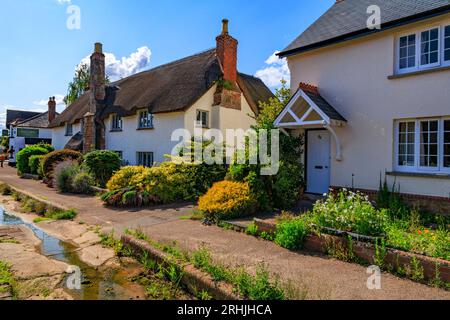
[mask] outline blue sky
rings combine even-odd
[[[286,66],[272,59],[267,63],[268,58],[277,50],[281,50],[333,4],[336,0],[291,0],[278,2],[259,0],[230,0],[224,1],[202,0],[44,0],[0,0],[0,71],[0,125],[3,125],[5,108],[10,108],[34,110],[46,110],[44,104],[50,95],[63,96],[66,92],[68,82],[72,79],[75,67],[92,52],[94,42],[103,42],[107,56],[108,70],[118,77],[153,67],[214,47],[215,37],[220,33],[222,17],[230,19],[230,33],[239,40],[239,68],[241,72],[260,75],[273,84],[273,78],[286,73]],[[81,28],[73,30],[67,29],[67,21],[70,16],[67,12],[70,5],[77,5],[81,13]]]

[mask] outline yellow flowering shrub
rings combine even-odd
[[[225,220],[248,215],[255,213],[257,206],[257,202],[255,198],[252,194],[248,183],[225,181],[220,181],[222,182],[215,183],[211,189],[203,196],[199,200],[199,210],[205,213],[206,216],[214,220]]]
[[[107,188],[112,191],[113,191],[125,188],[131,185],[132,182],[135,177],[139,175],[146,169],[142,166],[127,166],[122,168],[114,174],[107,184]]]

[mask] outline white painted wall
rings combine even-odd
[[[65,126],[60,127],[52,128],[52,134],[51,136],[52,140],[52,144],[53,146],[56,150],[63,149],[65,146],[73,136],[66,136],[66,130]],[[75,124],[73,124],[73,133],[74,135],[81,131],[81,123],[79,122]]]
[[[111,117],[105,121],[106,131],[106,149],[123,152],[123,159],[133,165],[137,165],[137,152],[154,152],[154,162],[160,163],[166,161],[165,155],[170,155],[172,150],[177,143],[171,141],[171,136],[173,131],[184,126],[184,112],[174,112],[176,113],[155,114],[153,121],[154,129],[137,130],[138,126],[138,115],[122,118],[123,124],[123,130],[120,132],[114,132],[110,131],[111,127]]]
[[[440,116],[450,116],[450,74],[449,70],[391,80],[387,78],[394,73],[395,63],[395,38],[406,31],[413,31],[450,21],[450,15],[384,32],[379,34],[290,57],[288,61],[291,72],[292,91],[296,91],[299,83],[304,82],[317,85],[321,93],[348,121],[347,127],[335,129],[341,140],[343,161],[334,161],[335,147],[334,141],[332,145],[331,183],[335,186],[352,186],[352,174],[355,187],[374,190],[378,190],[380,172],[393,171],[394,155],[394,119]],[[419,194],[446,197],[450,197],[450,179],[407,177],[396,177],[403,193]]]
[[[210,90],[187,110],[185,114],[185,127],[191,132],[193,132],[195,126],[197,110],[201,110],[208,111],[210,116],[209,123],[209,128],[220,129],[225,138],[226,129],[241,129],[246,130],[250,128],[256,121],[248,115],[254,115],[254,114],[243,94],[241,96],[241,110],[237,110],[218,106],[213,106],[214,102],[214,94],[216,90],[216,86],[213,86]]]
[[[52,137],[52,131],[51,129],[41,128],[27,128],[29,127],[23,129],[34,129],[39,130],[39,134],[38,138],[45,139],[51,139]],[[13,138],[14,137],[16,137],[17,133],[17,128],[12,126],[11,125],[11,130]]]

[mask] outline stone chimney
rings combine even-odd
[[[55,97],[50,97],[48,103],[48,118],[50,124],[56,117],[56,102]]]
[[[237,63],[238,41],[229,35],[229,21],[226,19],[222,19],[222,31],[220,35],[216,37],[216,53],[221,65],[223,73],[223,77],[220,82],[218,82],[217,90],[214,97],[214,105],[234,109],[241,110],[241,92],[237,83],[238,79]]]
[[[91,94],[95,98],[96,102],[102,102],[105,98],[105,87],[106,83],[105,66],[105,55],[103,54],[102,45],[101,43],[95,43],[95,49],[94,53],[90,56],[90,86]],[[95,110],[91,110],[91,112],[95,113]]]
[[[105,149],[105,139],[104,126],[97,118],[98,113],[103,106],[106,95],[105,56],[103,52],[101,43],[95,43],[95,49],[90,58],[90,72],[89,103],[89,112],[85,114],[83,121],[83,152],[87,153],[96,149]]]

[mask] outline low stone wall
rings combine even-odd
[[[450,262],[448,261],[388,248],[386,248],[384,254],[384,265],[389,269],[396,271],[403,270],[407,272],[412,272],[418,263],[423,269],[424,280],[428,281],[432,281],[438,278],[442,281],[450,283]],[[375,264],[376,250],[374,244],[356,241],[351,241],[351,253],[350,250],[350,243],[348,239],[336,236],[323,234],[321,235],[309,235],[306,239],[304,245],[304,249],[313,252],[317,252],[327,254],[333,248],[338,248],[369,264]],[[268,223],[255,218],[255,224],[258,228],[258,232],[270,232],[272,233],[276,231],[276,225],[272,223]]]
[[[214,281],[210,275],[197,269],[193,265],[185,263],[183,266],[183,273],[181,283],[191,294],[196,295],[204,290],[215,299],[218,300],[239,300],[239,297],[233,293],[233,287],[227,283]],[[160,264],[166,265],[173,261],[173,258],[164,252],[153,247],[147,241],[140,240],[128,235],[123,235],[121,239],[122,244],[129,247],[136,258],[140,259],[145,252],[148,256],[148,258]]]

